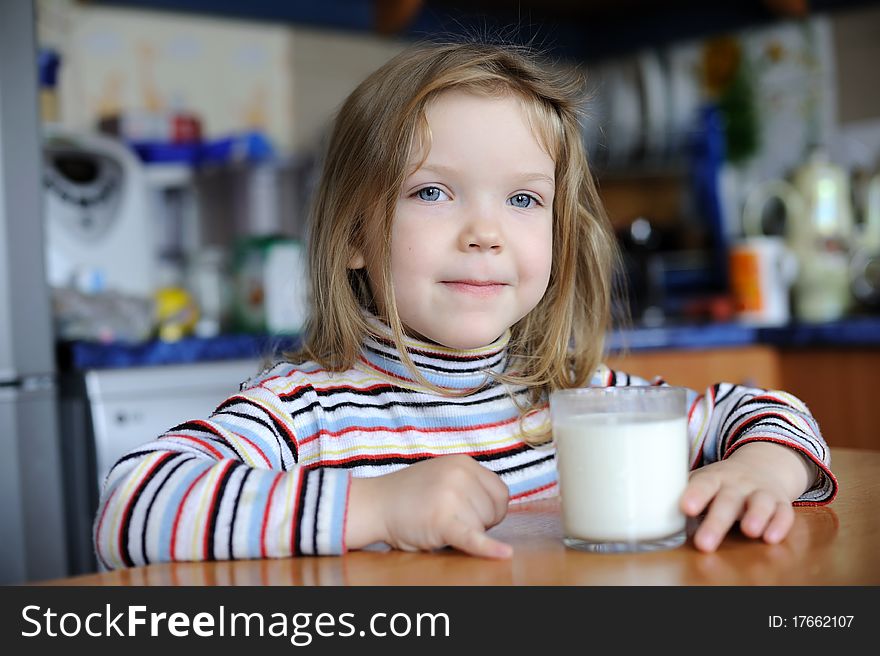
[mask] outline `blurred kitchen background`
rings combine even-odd
[[[625,257],[628,298],[618,313],[632,318],[609,334],[612,365],[696,388],[721,380],[785,388],[808,401],[832,445],[880,448],[880,443],[852,442],[877,420],[868,395],[880,384],[880,91],[875,70],[880,59],[880,2],[816,0],[695,1],[601,0],[506,1],[362,0],[287,1],[169,0],[13,0],[0,7],[0,397],[0,442],[9,456],[0,471],[3,535],[0,583],[49,578],[95,570],[89,534],[101,479],[120,455],[184,419],[203,416],[272,357],[295,345],[306,313],[305,252],[309,202],[334,111],[360,80],[416,38],[462,35],[529,43],[588,80],[583,102],[583,140]]]

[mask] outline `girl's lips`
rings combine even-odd
[[[495,281],[485,281],[459,280],[457,281],[441,281],[444,286],[454,291],[481,297],[488,297],[493,296],[501,292],[508,284]]]

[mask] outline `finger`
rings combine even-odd
[[[483,475],[479,476],[478,480],[491,501],[493,510],[492,518],[488,525],[493,526],[503,520],[507,513],[509,504],[509,489],[507,485],[498,474],[482,467],[483,471]]]
[[[745,497],[740,493],[733,491],[728,488],[723,488],[712,501],[708,513],[694,536],[694,542],[698,549],[707,552],[714,551],[718,546],[733,524],[740,515],[743,509]]]
[[[511,545],[494,539],[488,536],[485,531],[462,520],[454,520],[445,533],[444,541],[451,546],[471,555],[490,558],[501,559],[510,558],[514,552]]]
[[[498,511],[496,501],[481,482],[475,481],[473,487],[465,493],[467,501],[476,517],[479,522],[481,528],[486,528],[494,525]]]
[[[776,544],[782,541],[790,531],[793,525],[795,517],[794,511],[790,503],[786,502],[779,502],[776,507],[776,511],[764,532],[764,540],[770,544]]]
[[[680,506],[683,512],[690,516],[696,516],[702,512],[719,491],[721,484],[721,477],[710,473],[700,472],[692,475],[683,495],[681,501]]]
[[[477,515],[483,528],[488,529],[498,524],[504,519],[507,509],[507,504],[501,505],[494,500],[481,488],[478,493],[470,496],[469,500],[474,511]]]
[[[476,494],[480,497],[474,507],[479,515],[484,526],[493,526],[502,520],[507,513],[507,506],[510,495],[507,485],[498,474],[485,467],[469,456],[462,456],[462,467],[458,472],[465,476],[466,485],[477,484]],[[469,496],[474,503],[472,492]],[[456,456],[445,456],[451,458]]]
[[[448,511],[451,516],[463,507],[467,508],[475,514],[474,525],[479,524],[481,528],[491,524],[497,515],[496,502],[487,489],[488,485],[483,479],[487,476],[495,476],[491,472],[487,471],[471,457],[460,455],[444,456],[448,466],[443,481],[443,486],[438,492],[437,503]]]
[[[777,500],[767,492],[761,491],[755,491],[750,495],[746,501],[746,510],[740,522],[740,527],[743,533],[748,536],[754,538],[758,538],[763,535],[767,526],[777,509]]]

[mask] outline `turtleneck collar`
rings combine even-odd
[[[458,389],[479,388],[489,380],[489,373],[501,374],[507,365],[507,347],[511,332],[507,330],[503,335],[493,342],[481,348],[458,350],[404,336],[404,345],[420,374],[431,383],[445,388]],[[409,386],[415,384],[412,374],[400,360],[400,354],[394,343],[390,327],[374,315],[365,312],[367,321],[375,334],[368,334],[362,346],[362,354],[366,365],[385,374],[403,381]]]

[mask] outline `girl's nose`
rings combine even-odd
[[[459,238],[460,248],[465,251],[475,251],[500,252],[503,248],[503,241],[501,233],[496,223],[491,220],[484,218],[479,218],[468,222],[467,226],[462,231]]]

